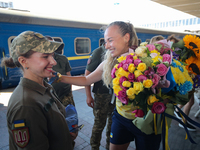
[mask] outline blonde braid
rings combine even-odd
[[[115,65],[116,64],[118,63],[115,57],[114,59],[111,55],[110,51],[108,49],[104,57],[105,62],[103,67],[103,71],[102,78],[104,82],[104,83],[108,88],[110,84],[111,86],[112,81],[111,72],[113,68]]]

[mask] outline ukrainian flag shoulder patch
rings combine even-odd
[[[14,121],[14,128],[25,127],[25,121],[23,120],[18,120]]]

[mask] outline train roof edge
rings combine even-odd
[[[47,15],[37,14],[32,13],[28,11],[19,10],[4,8],[0,8],[0,22],[18,23],[25,24],[47,25],[51,26],[70,27],[80,28],[95,29],[100,29],[104,26],[108,25],[108,23],[94,22],[83,21],[77,20],[67,19],[67,18]],[[150,33],[159,34],[162,32],[164,33],[162,34],[176,34],[181,35],[192,34],[194,33],[188,32],[181,32],[166,30],[160,29],[156,29],[141,27],[135,26],[136,32],[146,33]]]

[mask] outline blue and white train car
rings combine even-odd
[[[71,74],[74,75],[83,74],[87,63],[87,60],[91,54],[92,51],[104,42],[103,35],[100,29],[107,24],[83,22],[54,18],[52,17],[40,16],[27,12],[15,10],[11,10],[0,8],[0,60],[4,57],[9,57],[10,53],[9,51],[9,47],[13,39],[19,34],[24,31],[29,30],[33,31],[38,32],[44,35],[48,35],[52,37],[57,41],[61,41],[65,43],[65,46],[63,50],[63,54],[67,56],[69,60],[70,64],[72,68]],[[12,68],[0,67],[0,89],[3,89],[15,86],[17,85],[22,75],[21,69],[17,68]],[[181,37],[185,35],[185,33],[170,32],[168,31],[154,30],[136,27],[136,31],[139,39],[139,43],[144,41],[149,40],[156,35],[162,35],[167,38],[169,35],[174,34]]]

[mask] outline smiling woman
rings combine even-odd
[[[31,31],[25,31],[18,35],[13,41],[10,47],[11,54],[11,58],[4,58],[2,63],[8,67],[18,67],[22,69],[23,73],[23,78],[21,78],[19,85],[16,87],[11,96],[8,105],[7,117],[7,121],[9,136],[9,147],[13,150],[21,148],[32,149],[55,149],[66,150],[66,149],[73,150],[73,140],[77,137],[77,132],[73,133],[70,133],[67,123],[65,119],[66,115],[65,107],[61,104],[52,86],[45,82],[44,78],[51,76],[52,72],[52,67],[57,64],[53,57],[56,50],[63,48],[64,44],[60,42],[51,41],[46,38],[42,34]],[[59,138],[61,140],[55,140]]]

